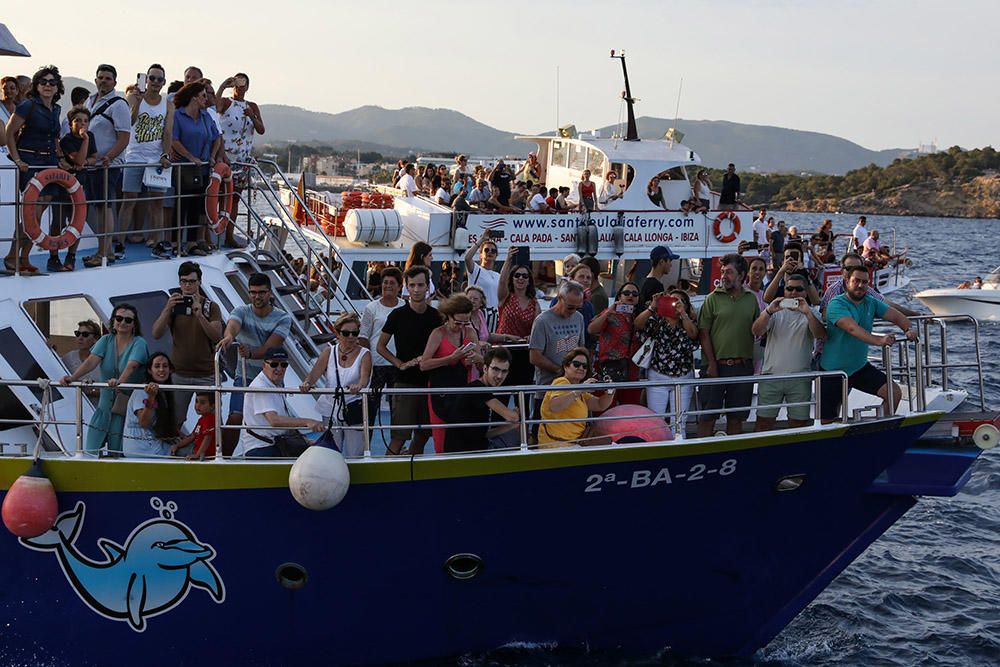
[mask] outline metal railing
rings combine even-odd
[[[675,398],[672,412],[643,414],[644,417],[658,417],[673,428],[673,441],[679,443],[693,440],[685,430],[690,418],[709,414],[717,416],[754,409],[751,405],[716,409],[691,409],[680,401],[684,389],[738,383],[800,380],[813,384],[813,397],[809,401],[764,405],[758,403],[755,408],[809,406],[815,415],[808,429],[821,427],[822,380],[836,378],[843,398],[836,423],[849,423],[847,400],[848,380],[843,371],[815,372],[724,378],[678,379],[616,383],[606,382],[573,385],[450,387],[384,389],[386,396],[417,396],[426,401],[429,393],[448,395],[489,394],[512,397],[518,409],[518,446],[507,449],[528,453],[536,448],[529,436],[532,428],[543,424],[615,422],[636,419],[634,415],[598,415],[584,419],[576,418],[528,419],[531,397],[551,391],[577,391],[594,392],[662,386],[670,387]],[[304,395],[298,388],[224,387],[221,372],[221,350],[214,355],[215,384],[211,386],[175,384],[160,384],[160,391],[174,390],[212,392],[215,399],[215,462],[221,462],[239,457],[224,457],[222,434],[228,431],[242,431],[246,429],[289,431],[288,427],[233,425],[223,423],[222,407],[224,394],[279,394],[285,396]],[[106,382],[73,382],[59,387],[75,390],[75,414],[73,419],[0,419],[0,424],[30,425],[45,431],[51,426],[74,427],[74,445],[72,450],[63,444],[58,429],[52,440],[57,443],[57,451],[65,456],[93,455],[98,452],[87,452],[84,447],[83,392],[92,388],[143,391],[146,384],[125,383],[112,387]],[[372,459],[372,433],[380,429],[393,430],[434,429],[449,430],[473,427],[494,427],[513,422],[460,422],[381,425],[373,422],[367,398],[372,390],[364,389],[359,392],[363,418],[361,425],[351,426],[335,424],[333,428],[345,431],[362,431],[364,441],[364,459]],[[0,380],[0,386],[45,387],[50,381],[44,380]],[[328,387],[311,389],[308,394],[313,396],[338,395],[342,390]],[[627,436],[635,431],[619,431],[606,434],[617,437]],[[40,414],[47,415],[53,406],[42,404]],[[637,431],[646,431],[649,427],[643,426]]]

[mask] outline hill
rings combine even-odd
[[[374,151],[390,156],[426,152],[465,153],[481,155],[524,155],[531,145],[512,139],[517,132],[496,129],[454,110],[411,107],[392,109],[369,105],[338,113],[316,112],[293,106],[261,103],[261,108],[268,130],[264,140],[272,144],[286,142],[313,142],[344,150]],[[845,139],[822,133],[722,121],[677,119],[676,127],[685,133],[684,143],[697,151],[707,166],[722,167],[729,162],[735,163],[740,172],[840,174],[870,164],[884,166],[908,152],[902,149],[873,151]],[[637,121],[641,139],[659,139],[675,121],[642,116]],[[67,92],[75,85],[93,90],[93,83],[73,77],[65,77]],[[616,126],[601,127],[602,136],[610,136]]]

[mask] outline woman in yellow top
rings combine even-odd
[[[610,406],[613,398],[613,390],[600,396],[581,390],[560,391],[550,390],[545,394],[541,407],[541,416],[543,420],[556,419],[580,419],[572,422],[541,423],[538,434],[539,447],[556,447],[572,445],[583,437],[587,429],[587,421],[590,411],[604,411]],[[561,375],[555,378],[551,386],[589,384],[598,383],[597,379],[591,377],[591,359],[589,351],[581,346],[569,352],[564,358],[561,365]],[[599,441],[588,438],[578,444],[605,444],[606,438]]]

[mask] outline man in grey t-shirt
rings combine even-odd
[[[806,298],[807,277],[800,273],[792,273],[785,276],[784,295],[775,298],[753,323],[751,330],[755,336],[767,336],[761,379],[758,385],[757,431],[773,429],[781,403],[808,403],[812,397],[810,378],[766,381],[762,376],[810,372],[814,341],[825,341],[827,336],[825,328]],[[800,427],[808,425],[810,416],[810,405],[788,405],[787,410],[789,426]]]
[[[584,344],[584,317],[579,311],[584,299],[584,288],[576,281],[565,281],[560,288],[556,305],[547,311],[542,312],[534,321],[529,340],[529,360],[535,368],[534,381],[536,385],[549,385],[560,371],[563,358],[569,351]],[[541,394],[537,396],[540,403]]]

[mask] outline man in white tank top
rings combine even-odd
[[[139,194],[147,193],[150,228],[146,241],[153,250],[153,255],[165,259],[170,257],[170,242],[162,236],[163,220],[163,197],[168,188],[146,184],[154,179],[154,174],[163,175],[170,167],[168,156],[171,148],[174,106],[160,93],[166,82],[165,71],[158,63],[149,67],[146,74],[146,87],[144,93],[133,87],[126,97],[130,110],[132,127],[130,141],[124,152],[126,166],[124,170],[122,186],[124,200],[120,212],[121,229],[124,236],[132,230],[135,205]],[[152,165],[150,176],[146,177],[146,165]],[[136,227],[136,231],[142,231],[141,221]],[[158,162],[161,171],[157,173],[155,166]]]
[[[221,129],[226,155],[233,168],[235,191],[240,192],[247,187],[249,180],[249,171],[239,167],[237,163],[251,163],[254,134],[265,134],[265,129],[258,104],[248,101],[245,97],[249,87],[249,77],[242,72],[222,82],[218,91],[216,109],[220,117]],[[242,243],[237,242],[233,234],[232,224],[226,227],[225,245],[231,247],[241,247]],[[234,198],[233,221],[237,218],[239,199]],[[233,89],[232,98],[223,97],[223,93],[228,87]]]

